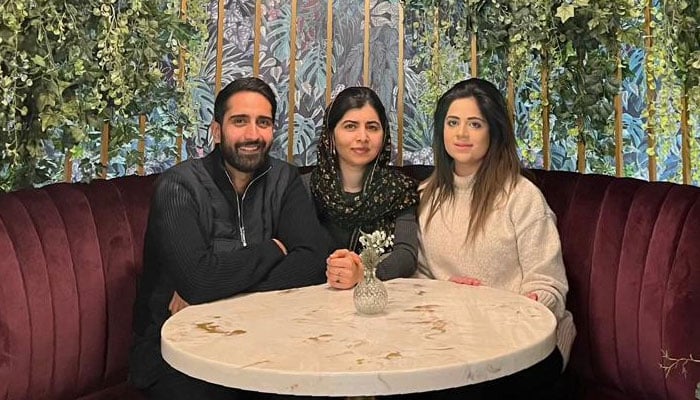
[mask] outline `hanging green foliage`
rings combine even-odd
[[[82,157],[80,144],[100,131],[104,123],[112,125],[110,147],[117,148],[137,138],[137,116],[159,108],[172,110],[173,123],[168,126],[169,134],[176,135],[176,126],[188,126],[194,116],[186,89],[177,85],[178,57],[181,47],[190,55],[187,65],[197,65],[200,50],[206,39],[202,34],[206,21],[203,0],[190,1],[187,23],[180,19],[180,2],[171,0],[67,0],[60,2],[40,1],[0,1],[0,141],[4,146],[0,151],[0,189],[8,190],[42,183],[50,179],[45,163],[47,149],[60,149],[63,154],[71,153],[77,162]]]

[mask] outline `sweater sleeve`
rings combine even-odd
[[[379,264],[376,273],[378,278],[382,280],[386,280],[404,277],[410,277],[415,273],[417,264],[416,265],[418,242],[418,227],[415,212],[415,208],[411,207],[396,217],[393,251]]]
[[[325,259],[329,251],[328,239],[317,218],[315,210],[309,194],[300,177],[296,175],[285,193],[276,236],[287,248],[288,254],[272,269],[268,273],[263,280],[251,287],[250,291],[276,290],[322,283],[326,281],[325,272]]]
[[[278,246],[271,240],[239,249],[216,249],[208,240],[207,227],[203,226],[193,192],[175,173],[163,176],[156,188],[149,218],[149,235],[159,264],[163,266],[165,272],[173,281],[175,289],[184,300],[191,304],[198,304],[231,296],[244,291],[260,281],[285,257]]]
[[[516,232],[518,255],[523,277],[521,288],[521,294],[536,293],[539,301],[550,309],[557,318],[562,317],[565,311],[565,302],[568,286],[561,250],[561,246],[554,215],[543,196],[536,187],[528,181],[522,180],[518,185],[527,185],[526,190],[517,192],[511,215]]]

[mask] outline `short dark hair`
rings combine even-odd
[[[224,87],[216,96],[214,107],[214,120],[222,125],[224,116],[226,112],[226,103],[230,97],[239,92],[248,91],[258,93],[265,97],[271,104],[273,121],[275,119],[277,104],[276,96],[269,85],[262,80],[256,77],[245,77],[234,80]]]

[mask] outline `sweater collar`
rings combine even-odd
[[[454,173],[453,172],[454,186],[456,191],[471,191],[474,181],[475,174],[470,175],[466,176],[460,176]]]

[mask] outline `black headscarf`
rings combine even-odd
[[[391,140],[388,133],[388,129],[384,129],[383,149],[374,161],[368,165],[364,175],[362,191],[358,193],[344,193],[337,155],[332,138],[333,132],[324,126],[318,145],[318,166],[311,172],[310,184],[317,208],[322,220],[329,220],[342,228],[352,232],[349,248],[356,251],[361,250],[357,239],[359,231],[371,233],[377,230],[384,230],[388,236],[394,233],[396,217],[403,211],[418,204],[417,182],[389,166],[391,155]]]

